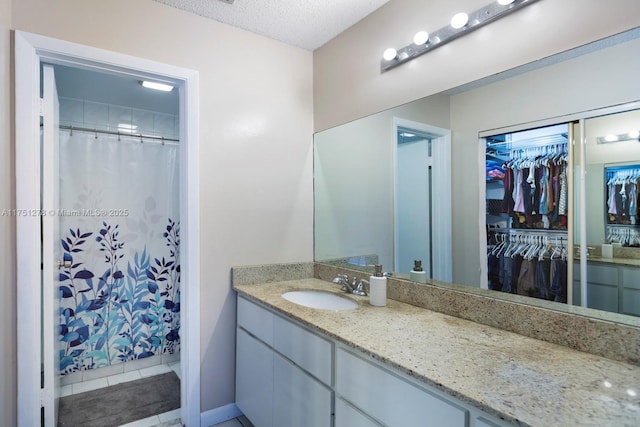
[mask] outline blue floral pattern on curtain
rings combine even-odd
[[[67,236],[61,240],[64,257],[71,265],[60,273],[61,320],[60,335],[64,345],[60,352],[60,369],[62,374],[107,366],[115,362],[122,362],[164,353],[174,353],[179,345],[180,279],[179,250],[179,224],[170,219],[162,235],[169,252],[153,259],[145,247],[141,253],[136,252],[131,259],[126,259],[122,250],[127,243],[120,240],[118,224],[102,223],[102,227],[96,232],[69,229]],[[84,268],[83,256],[84,248],[91,244],[97,244],[104,255],[104,270],[97,272]]]

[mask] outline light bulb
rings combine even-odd
[[[429,33],[425,31],[418,31],[414,36],[413,40],[414,44],[419,45],[417,46],[423,45],[427,43],[429,39]]]
[[[389,48],[385,50],[383,54],[383,58],[387,61],[390,61],[397,57],[397,53],[396,49],[392,48]]]
[[[455,14],[450,22],[452,27],[455,29],[459,29],[465,26],[468,22],[469,18],[467,14],[463,12]]]
[[[617,135],[612,134],[605,136],[605,140],[608,142],[614,142],[618,140],[618,139]]]
[[[632,139],[636,139],[640,137],[640,131],[632,131],[628,133],[628,137]]]
[[[498,4],[503,5],[508,5],[514,2],[514,0],[497,0]]]
[[[143,87],[156,90],[168,92],[173,90],[174,87],[170,85],[155,82],[147,81],[141,81],[140,83]]]

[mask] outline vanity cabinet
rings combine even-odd
[[[619,300],[620,296],[618,282],[618,266],[590,262],[587,266],[587,283],[588,307],[591,308],[613,312],[619,312]],[[579,263],[574,263],[574,285],[573,300],[575,305],[580,305],[580,267]]]
[[[314,332],[292,320],[239,296],[236,359],[236,405],[256,427],[322,427],[374,427],[393,426],[504,427],[508,425],[419,381],[393,369],[359,351]]]
[[[303,425],[313,427],[330,427],[332,423],[332,415],[333,393],[331,388],[333,343],[314,334],[243,298],[238,298],[236,361],[236,405],[256,427],[298,427]]]
[[[587,279],[588,307],[607,311],[640,316],[640,267],[608,263],[604,261],[590,261],[587,266]],[[574,305],[580,305],[580,272],[579,263],[574,263]]]

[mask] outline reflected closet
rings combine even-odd
[[[569,124],[552,126],[486,137],[486,162],[485,166],[486,198],[486,213],[488,289],[563,303],[567,303],[568,228],[569,202],[568,176],[569,153],[568,148]]]

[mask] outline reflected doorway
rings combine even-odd
[[[404,119],[394,118],[394,271],[400,276],[423,282],[430,278],[441,280],[451,280],[451,263],[442,254],[447,252],[451,244],[450,230],[445,219],[450,216],[450,200],[447,204],[447,177],[450,170],[450,162],[448,149],[449,131],[422,123]],[[424,274],[415,274],[411,272],[419,264]]]

